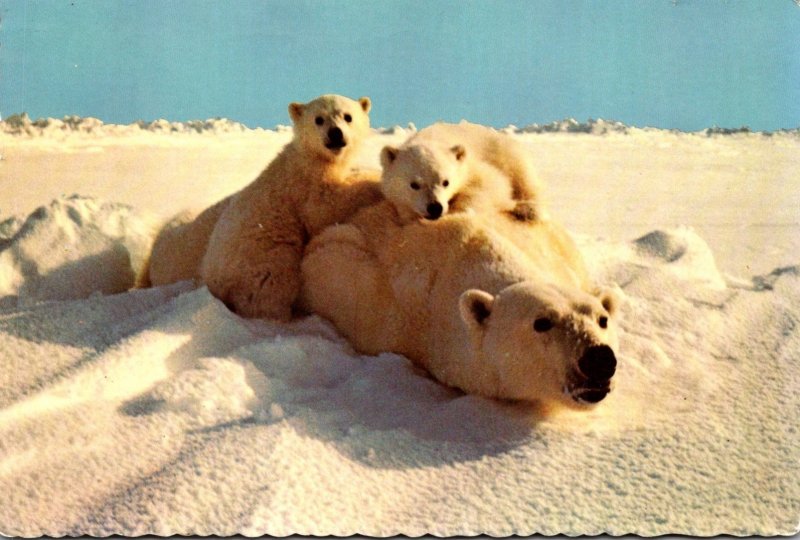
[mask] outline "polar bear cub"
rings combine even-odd
[[[212,294],[241,316],[288,320],[300,287],[300,264],[305,244],[328,225],[343,221],[361,207],[381,199],[378,171],[354,171],[351,165],[361,142],[370,135],[369,113],[372,102],[366,97],[355,100],[335,95],[324,95],[308,103],[290,103],[289,112],[294,125],[294,137],[253,183],[221,203],[210,208],[206,221],[212,223],[210,236],[200,267],[200,277]]]
[[[383,171],[381,182],[384,196],[395,204],[403,217],[408,220],[418,217],[434,220],[450,212],[475,211],[503,212],[520,221],[532,221],[546,217],[541,199],[541,187],[524,146],[509,136],[483,126],[462,122],[458,124],[438,123],[423,129],[399,147],[387,146],[380,152]]]

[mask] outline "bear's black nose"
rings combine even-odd
[[[339,127],[332,127],[328,132],[328,137],[332,146],[341,147],[346,146],[346,142],[342,131]]]
[[[437,202],[432,202],[427,205],[426,209],[427,215],[426,217],[429,219],[435,220],[441,217],[443,211],[443,207],[441,203]]]
[[[601,381],[609,380],[614,375],[616,366],[616,358],[612,349],[604,344],[599,346],[593,346],[588,348],[578,362],[578,366],[581,372],[587,377],[592,380]]]

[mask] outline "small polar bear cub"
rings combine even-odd
[[[382,175],[381,188],[385,197],[395,205],[402,218],[409,220],[420,217],[435,220],[449,213],[472,211],[504,212],[520,221],[533,221],[546,218],[541,201],[541,187],[524,146],[509,136],[483,126],[462,122],[458,124],[438,123],[423,129],[399,147],[387,146],[381,152]]]

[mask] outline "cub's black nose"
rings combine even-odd
[[[432,202],[427,205],[426,209],[427,215],[426,214],[427,219],[435,220],[442,216],[443,208],[441,203],[437,202]]]
[[[337,127],[332,127],[328,132],[328,137],[331,143],[336,146],[345,146],[346,144],[344,138],[343,133],[341,129]]]
[[[578,366],[581,372],[588,378],[592,380],[603,381],[608,380],[614,375],[616,366],[616,358],[612,349],[604,344],[600,346],[593,346],[588,348],[578,362]]]

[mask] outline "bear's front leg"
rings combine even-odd
[[[370,243],[362,232],[352,224],[331,226],[310,242],[306,249],[302,265],[303,284],[299,306],[331,321],[356,349],[362,353],[371,354],[394,350],[398,347],[398,339],[402,336],[403,318],[397,307],[397,303],[380,262],[370,248]]]
[[[281,321],[290,321],[292,314],[292,307],[299,294],[301,282],[300,275],[300,265],[303,247],[293,244],[276,244],[259,254],[258,261],[249,261],[246,267],[241,269],[238,283],[231,287],[221,299],[232,311],[245,318],[265,318]]]
[[[202,265],[202,278],[211,293],[238,315],[250,318],[268,318],[283,321],[290,320],[292,306],[298,294],[300,286],[299,268],[306,236],[301,223],[289,211],[273,212],[265,211],[237,212],[235,207],[229,212],[222,216],[210,240]]]
[[[527,223],[533,223],[543,221],[549,219],[548,214],[536,200],[521,200],[516,202],[515,207],[507,212],[516,221]]]

